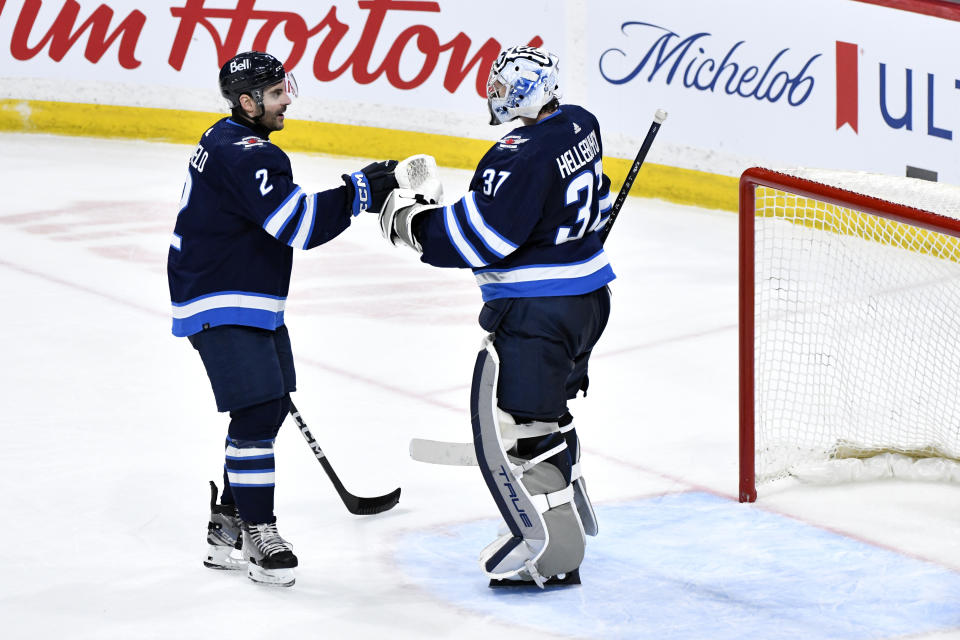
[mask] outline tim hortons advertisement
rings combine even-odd
[[[108,83],[98,101],[116,104],[208,109],[212,103],[197,104],[194,98],[215,92],[218,67],[238,52],[255,48],[276,55],[295,76],[307,105],[320,101],[343,105],[390,105],[409,108],[427,105],[434,111],[481,113],[488,70],[502,46],[516,44],[548,45],[563,54],[563,11],[547,10],[554,4],[546,0],[510,4],[509,21],[483,3],[406,0],[356,0],[332,3],[291,0],[183,0],[140,2],[129,0],[0,0],[0,60],[3,66],[2,76],[35,80],[32,86],[62,91],[60,99],[71,100],[71,90],[87,96],[98,83]],[[6,81],[2,97],[17,97],[18,87]]]
[[[690,165],[723,168],[734,176],[747,164],[760,163],[776,167],[796,165],[871,171],[897,175],[920,171],[946,182],[960,183],[960,51],[960,22],[858,2],[830,0],[787,1],[693,0],[671,3],[606,1],[604,11],[591,14],[587,44],[595,72],[589,76],[589,92],[601,122],[629,123],[642,130],[657,107],[671,114],[660,135],[682,155],[684,148]]]

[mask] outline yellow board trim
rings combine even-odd
[[[204,130],[224,114],[178,110],[48,101],[1,99],[0,104],[0,131],[28,132],[90,137],[137,139],[193,145]],[[391,129],[290,119],[284,130],[271,137],[287,151],[370,158],[403,158],[416,153],[430,152],[441,166],[473,170],[493,141]],[[732,177],[645,162],[632,190],[631,195],[709,208],[738,211],[738,180]],[[634,158],[604,157],[604,169],[617,190],[624,181]]]

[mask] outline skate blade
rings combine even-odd
[[[554,576],[545,581],[544,588],[568,586],[581,584],[579,570],[575,569],[565,574],[560,574],[560,576]],[[529,579],[524,580],[510,579],[491,579],[488,586],[493,589],[526,587],[527,588],[539,589],[534,581]]]
[[[206,557],[203,563],[205,567],[216,570],[238,570],[245,569],[248,565],[246,559],[233,553],[235,549],[216,545],[210,545],[208,549]]]
[[[250,562],[247,567],[247,574],[249,579],[256,583],[270,586],[289,587],[294,585],[295,581],[294,571],[292,568],[286,569],[264,569]]]

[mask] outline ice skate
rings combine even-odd
[[[208,549],[203,563],[207,568],[226,570],[237,570],[245,568],[247,563],[239,551],[242,545],[241,526],[241,521],[237,513],[235,505],[224,505],[216,503],[217,489],[216,484],[211,481],[211,511],[207,535]]]
[[[297,557],[293,554],[291,545],[280,536],[275,523],[252,524],[244,522],[242,526],[242,550],[244,558],[248,560],[247,575],[252,581],[262,584],[289,587],[295,583],[294,569],[298,564]]]

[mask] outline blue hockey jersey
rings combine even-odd
[[[336,237],[351,224],[347,186],[308,195],[293,180],[290,162],[286,154],[267,139],[269,132],[252,128],[230,118],[223,118],[204,133],[190,161],[168,257],[168,278],[173,310],[172,332],[177,336],[188,336],[215,325],[244,325],[273,330],[282,325],[292,266],[293,248],[309,249]]]
[[[423,249],[421,260],[438,267],[472,267],[485,301],[499,298],[577,295],[597,290],[615,278],[597,231],[604,226],[613,201],[609,192],[610,181],[602,171],[602,145],[598,122],[590,112],[576,105],[562,105],[558,111],[532,125],[516,128],[500,140],[482,157],[465,196],[453,204],[423,213],[415,219],[415,233]]]

